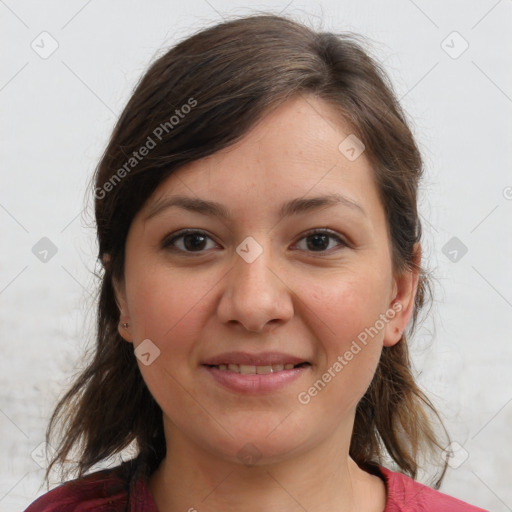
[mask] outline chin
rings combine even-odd
[[[241,439],[239,444],[235,444],[234,449],[234,453],[229,454],[231,461],[250,467],[253,466],[261,466],[270,465],[285,461],[295,455],[298,449],[297,444],[291,442],[283,443],[282,440],[274,441],[270,441],[263,436],[261,439]]]
[[[236,428],[226,428],[232,436],[227,435],[223,430],[223,438],[214,448],[219,456],[233,462],[242,464],[246,466],[260,466],[282,462],[295,455],[305,443],[299,430],[286,425],[285,414],[276,421],[274,414],[272,422],[256,422],[252,419],[246,422],[238,423]]]

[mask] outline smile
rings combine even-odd
[[[235,372],[239,374],[247,375],[254,374],[261,375],[281,372],[285,370],[289,370],[309,364],[310,363],[303,363],[297,364],[288,363],[288,364],[258,365],[230,364],[210,365],[210,367],[216,368],[219,370],[229,372]]]

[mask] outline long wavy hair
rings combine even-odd
[[[414,268],[420,273],[412,321],[399,343],[383,349],[373,380],[357,407],[349,455],[363,468],[388,461],[405,474],[417,478],[423,453],[442,450],[438,425],[447,433],[433,405],[416,384],[409,359],[407,339],[417,327],[418,314],[432,296],[429,274],[414,259],[414,245],[421,240],[422,231],[417,206],[418,187],[423,171],[422,158],[391,83],[381,65],[365,49],[366,40],[356,34],[319,32],[288,18],[270,14],[260,14],[230,20],[198,32],[178,44],[154,61],[137,85],[115,127],[94,175],[95,216],[101,266],[98,298],[96,344],[89,362],[56,406],[47,429],[47,442],[56,448],[45,478],[57,463],[62,474],[69,475],[69,463],[80,478],[95,465],[119,453],[131,443],[150,468],[155,469],[166,454],[162,412],[148,390],[138,368],[132,345],[124,341],[118,331],[120,312],[114,295],[113,278],[122,282],[125,254],[125,242],[132,220],[156,188],[179,167],[234,144],[270,110],[297,95],[312,94],[330,104],[364,144],[373,170],[373,176],[385,211],[392,250],[393,271],[397,274]],[[446,468],[444,464],[433,486],[438,488]],[[143,146],[151,147],[145,156],[133,156]],[[75,450],[74,460],[67,458]]]

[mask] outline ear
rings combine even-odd
[[[118,332],[125,341],[130,342],[134,342],[131,333],[131,320],[127,303],[125,285],[124,281],[119,281],[113,277],[112,282],[115,294],[115,298],[120,312],[120,316],[118,326]],[[128,325],[124,328],[123,324]]]
[[[386,348],[394,345],[399,342],[411,318],[414,311],[415,299],[417,291],[419,279],[419,268],[421,261],[421,246],[417,242],[414,247],[414,268],[405,270],[402,274],[394,278],[393,291],[386,315],[386,317],[390,319],[386,325],[383,344]]]

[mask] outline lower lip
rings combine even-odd
[[[246,394],[257,394],[274,392],[283,388],[287,385],[296,380],[311,368],[309,365],[288,370],[284,370],[273,373],[263,374],[242,374],[228,370],[221,370],[215,367],[203,365],[203,367],[213,378],[218,383],[224,387],[236,392]]]

